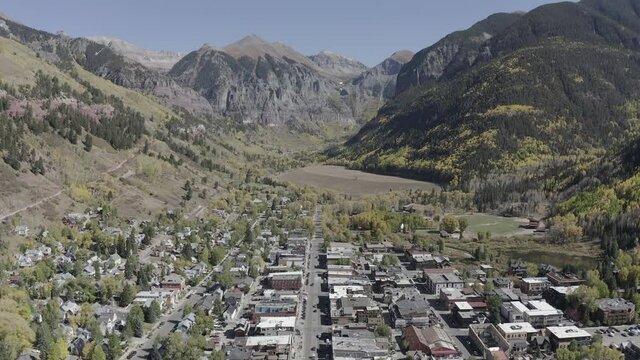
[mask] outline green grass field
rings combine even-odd
[[[473,214],[475,215],[463,216],[468,219],[469,224],[466,233],[476,234],[479,232],[486,232],[488,231],[495,235],[504,235],[516,233],[520,231],[519,225],[521,225],[523,220],[518,218],[508,218],[485,214]]]

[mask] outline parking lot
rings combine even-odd
[[[640,341],[640,325],[622,325],[624,326],[606,327],[608,326],[586,328],[584,329],[588,332],[593,336],[598,336],[602,337],[603,344],[607,346],[612,344],[617,345],[624,342],[632,340]]]

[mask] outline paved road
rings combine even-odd
[[[321,207],[317,205],[314,217],[316,232],[308,245],[306,254],[308,255],[303,274],[304,275],[302,296],[307,299],[305,311],[306,315],[305,319],[302,319],[300,324],[301,332],[302,348],[300,352],[296,353],[296,359],[308,359],[316,353],[310,349],[312,348],[318,349],[318,340],[316,336],[326,330],[321,323],[321,311],[318,307],[319,301],[319,297],[322,293],[321,287],[322,281],[321,275],[322,271],[316,268],[319,266],[319,253],[323,243],[322,234],[322,214]]]

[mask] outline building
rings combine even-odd
[[[260,318],[264,316],[273,317],[283,317],[296,316],[297,302],[298,301],[294,300],[284,299],[286,300],[262,300],[255,304],[252,317],[254,321],[259,321]]]
[[[520,284],[520,288],[522,292],[528,295],[538,295],[542,294],[545,290],[549,288],[551,284],[549,280],[545,277],[529,277],[527,278],[522,278]]]
[[[446,308],[450,310],[454,307],[456,302],[477,302],[483,300],[483,296],[471,288],[465,288],[461,289],[453,288],[445,288],[440,290],[440,299],[441,303],[445,305]]]
[[[164,277],[160,284],[160,287],[164,289],[168,289],[181,291],[185,289],[186,284],[184,278],[177,274],[173,273]]]
[[[297,290],[301,288],[302,284],[302,273],[298,271],[299,272],[289,272],[273,273],[269,274],[267,278],[268,284],[271,289],[282,290]]]
[[[292,335],[279,335],[275,336],[251,336],[242,338],[238,338],[238,340],[245,348],[254,350],[254,352],[264,352],[271,355],[284,354],[289,352],[292,340]]]
[[[580,286],[550,286],[543,294],[543,298],[550,304],[555,307],[559,309],[564,310],[568,307],[568,295],[575,291]]]
[[[256,332],[260,335],[269,336],[284,335],[293,333],[295,328],[296,316],[290,316],[288,317],[261,317],[258,323],[255,327]]]
[[[543,328],[549,326],[557,326],[563,321],[563,312],[555,308],[546,302],[544,301],[529,301],[526,305],[518,301],[503,303],[501,306],[501,315],[506,321],[511,323],[528,322],[536,328]]]
[[[332,337],[333,360],[340,360],[365,359],[379,359],[386,358],[390,355],[389,344],[381,341],[382,339],[363,337],[356,338],[354,337]]]
[[[398,299],[392,306],[391,317],[394,322],[394,326],[397,328],[411,324],[416,325],[427,325],[430,323],[432,312],[431,307],[427,299],[423,295],[419,294],[408,298]]]
[[[26,237],[29,235],[29,227],[25,225],[19,225],[15,227],[15,231],[16,235]]]
[[[469,327],[469,337],[472,343],[479,349],[480,349],[485,359],[489,359],[498,358],[495,353],[506,353],[511,349],[511,345],[508,340],[504,338],[494,325],[490,323],[486,323],[482,324],[471,324]]]
[[[617,298],[613,299],[601,299],[597,301],[597,320],[601,322],[602,324],[610,326],[615,325],[627,324],[631,322],[635,319],[635,305],[631,302],[621,298]]]
[[[418,328],[412,325],[405,328],[403,332],[403,337],[407,342],[409,351],[421,351],[427,355],[431,356],[436,359],[459,357],[460,353],[454,344],[452,339],[441,326],[437,326],[422,328]]]
[[[331,304],[331,317],[333,323],[342,325],[355,322],[360,323],[367,324],[374,327],[383,323],[384,321],[380,307],[370,298],[365,296],[351,296],[339,298]]]
[[[552,327],[547,327],[545,333],[549,338],[553,351],[561,347],[567,347],[573,340],[580,346],[584,345],[587,346],[591,344],[592,336],[586,331],[574,326],[550,326]]]
[[[429,293],[436,294],[440,293],[441,289],[448,288],[460,289],[464,288],[464,281],[459,277],[454,269],[450,269],[446,272],[425,272],[426,278],[426,286]]]
[[[502,323],[497,325],[497,329],[503,337],[509,341],[514,340],[527,340],[527,341],[540,332],[532,326],[532,325],[526,322],[520,322],[518,323]]]
[[[554,272],[547,273],[547,277],[551,283],[555,286],[577,286],[585,284],[587,280],[581,279],[577,276],[573,274],[569,274]]]
[[[450,260],[448,257],[440,255],[433,255],[433,254],[413,249],[406,252],[413,268],[417,270],[419,269],[432,268],[442,268],[450,266]]]

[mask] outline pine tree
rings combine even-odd
[[[92,149],[93,137],[89,134],[87,134],[83,143],[84,143],[84,150],[88,152],[90,152]]]

